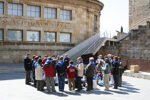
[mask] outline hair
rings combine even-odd
[[[63,56],[61,56],[60,55],[59,60],[63,60]]]
[[[94,59],[95,58],[91,57],[90,56],[89,61],[94,61]]]
[[[37,59],[40,57],[36,56],[34,58],[35,60],[39,60]]]
[[[33,55],[33,60],[36,56],[37,55]]]
[[[109,63],[109,62],[108,58],[105,58],[105,62],[108,63]]]
[[[116,56],[113,58],[117,61],[118,61],[118,57]]]
[[[51,57],[49,55],[48,60],[51,60]]]
[[[73,63],[72,59],[71,61],[69,61],[70,64],[74,64]]]
[[[82,57],[78,57],[77,60],[78,61],[83,61]]]
[[[40,58],[41,58],[41,56],[37,56]]]

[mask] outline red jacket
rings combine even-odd
[[[44,66],[43,71],[44,69],[45,75],[45,77],[55,77],[56,75],[55,74],[55,70],[53,64],[49,64],[51,65],[47,67],[48,66]]]
[[[67,69],[67,73],[68,79],[75,78],[76,72],[76,68],[74,67],[71,68],[70,65]]]

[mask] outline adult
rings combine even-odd
[[[103,64],[104,66],[105,61],[103,60],[103,56],[101,55],[99,55],[97,60],[96,61],[97,67],[96,65],[97,71],[98,72],[100,73],[100,79],[102,80],[103,79],[102,68]]]
[[[45,63],[48,58],[48,56],[46,54],[43,60],[42,59],[42,64],[46,64]]]
[[[96,66],[94,62],[94,58],[92,57],[89,58],[89,63],[86,67],[85,70],[85,74],[87,78],[87,91],[93,90],[93,80],[95,69]]]
[[[56,75],[55,69],[53,64],[52,63],[50,56],[47,61],[45,63],[43,68],[45,73],[46,81],[46,83],[47,89],[49,93],[52,92],[56,92],[55,87],[55,82],[54,78]]]
[[[35,63],[35,78],[37,82],[36,86],[37,84],[36,88],[37,87],[38,92],[39,91],[43,91],[44,85],[43,74],[43,70],[40,64],[41,62],[39,59],[38,62]]]
[[[77,84],[77,90],[78,88],[77,92],[78,91],[82,90],[82,85],[80,84],[82,84],[81,80],[83,77],[84,72],[84,68],[83,59],[80,57],[78,57],[77,60],[78,61],[77,68],[77,79],[75,80],[77,80],[76,84],[77,82],[76,86]]]
[[[113,71],[114,85],[114,89],[117,89],[118,88],[119,76],[119,64],[118,57],[114,57],[113,66]]]
[[[42,60],[41,56],[38,56],[39,60],[38,58],[38,62],[42,68]]]
[[[112,68],[113,66],[113,55],[112,54],[108,54],[107,57],[109,61],[109,63],[111,66]],[[111,71],[110,78],[111,85],[112,84],[114,84],[113,72],[113,68]]]
[[[105,58],[105,63],[103,67],[102,68],[104,71],[104,82],[105,90],[108,91],[109,89],[109,82],[110,74],[112,67],[110,64],[110,63],[108,59],[109,58]]]
[[[26,72],[25,83],[26,84],[31,84],[29,83],[31,80],[30,75],[32,68],[31,63],[30,54],[27,54],[24,59],[24,67]]]
[[[118,84],[120,88],[122,85],[122,75],[124,71],[124,66],[123,68],[122,62],[120,57],[118,57],[119,67],[119,72],[118,76],[119,74],[118,79]]]
[[[69,66],[69,63],[70,59],[67,54],[65,54],[64,61],[65,65],[68,66]]]
[[[59,61],[56,66],[56,70],[58,74],[58,79],[59,91],[63,91],[62,92],[64,91],[65,83],[66,72],[66,68],[67,68],[63,60],[63,59],[62,55],[59,59]]]
[[[32,75],[33,79],[34,87],[36,87],[36,83],[35,74],[35,65],[38,60],[38,56],[35,56],[32,64]]]

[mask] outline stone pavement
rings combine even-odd
[[[17,64],[8,64],[0,63],[0,73],[20,73],[24,72],[24,67],[23,63]]]
[[[68,91],[68,87],[66,84],[65,89],[66,90],[64,93],[58,92],[58,87],[56,87],[57,93],[52,94],[48,94],[45,92],[41,92],[36,90],[33,86],[27,85],[24,84],[24,74],[22,73],[18,73],[14,74],[0,74],[0,100],[93,100],[91,99],[96,100],[149,100],[150,86],[150,80],[141,79],[129,77],[123,77],[123,87],[116,90],[111,87],[109,92],[105,92],[103,87],[98,87],[98,89],[90,92],[88,92],[84,90],[80,92],[77,92],[73,93]]]

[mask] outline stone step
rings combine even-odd
[[[137,73],[133,73],[129,70],[125,71],[123,75],[126,76],[138,78],[146,79],[150,80],[150,73],[146,72],[141,72],[141,71]]]

